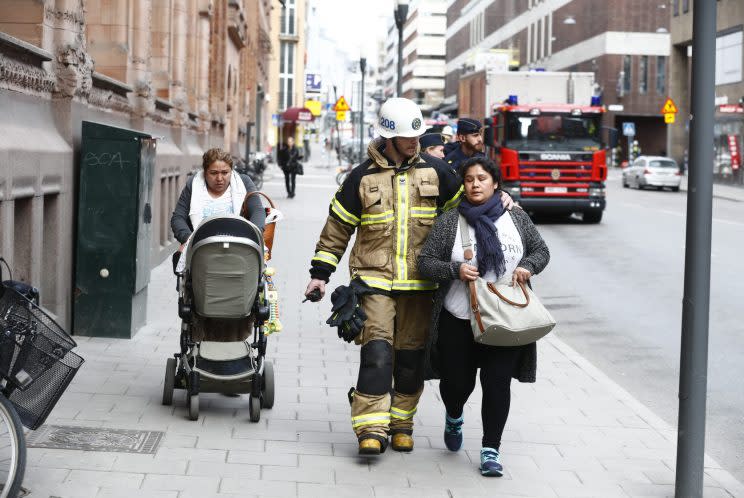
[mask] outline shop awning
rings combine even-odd
[[[315,119],[311,111],[305,107],[292,107],[285,110],[282,114],[282,120],[286,122],[311,122]]]

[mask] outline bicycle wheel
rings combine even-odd
[[[14,408],[4,395],[0,394],[0,498],[15,498],[18,494],[24,477],[26,458],[26,448],[23,430],[20,420]]]

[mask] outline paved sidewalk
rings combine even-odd
[[[718,183],[713,183],[713,197],[740,202],[744,202],[744,186],[727,185]],[[686,173],[682,178],[680,189],[685,192],[688,191],[688,182],[689,178]]]
[[[174,407],[160,405],[165,359],[177,350],[179,327],[173,278],[168,260],[152,271],[148,304],[148,324],[131,340],[77,338],[86,363],[46,424],[110,429],[106,443],[138,445],[142,441],[113,432],[114,428],[165,432],[153,454],[30,448],[25,485],[33,497],[86,498],[189,498],[270,496],[293,497],[486,497],[673,497],[676,432],[560,340],[561,327],[539,344],[537,384],[513,384],[513,398],[502,450],[506,474],[502,479],[482,478],[477,470],[480,444],[480,390],[475,392],[465,411],[465,449],[455,454],[444,449],[442,438],[444,413],[436,382],[428,382],[415,421],[415,451],[409,455],[389,451],[376,459],[358,458],[345,393],[356,380],[358,349],[341,342],[324,322],[329,313],[330,302],[299,304],[307,280],[307,265],[335,186],[335,169],[306,166],[306,176],[299,179],[296,199],[285,199],[280,176],[266,182],[265,190],[274,197],[287,218],[277,229],[274,259],[282,298],[281,309],[284,331],[271,337],[268,358],[275,363],[277,382],[275,408],[262,411],[260,423],[248,421],[247,399],[203,394],[199,421],[188,421],[183,392],[176,391]],[[744,487],[711,460],[706,460],[705,498],[744,496]],[[543,296],[559,318],[569,311],[561,306],[561,296]],[[344,281],[345,275],[336,275],[331,287]]]

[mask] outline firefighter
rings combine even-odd
[[[413,418],[424,383],[423,363],[425,342],[428,332],[435,284],[422,278],[417,272],[416,257],[439,212],[456,206],[461,195],[458,177],[441,161],[430,156],[420,156],[418,137],[424,133],[423,117],[417,105],[407,98],[390,98],[381,108],[376,130],[381,137],[369,145],[366,160],[354,168],[333,199],[311,263],[311,280],[304,295],[310,298],[315,293],[322,297],[328,282],[355,231],[356,237],[349,261],[352,279],[362,283],[373,291],[358,298],[367,320],[354,341],[361,346],[360,365],[356,387],[351,396],[351,421],[358,440],[360,454],[375,455],[384,451],[392,434],[391,447],[397,451],[412,451]]]
[[[447,145],[445,148],[445,160],[455,172],[457,171],[460,164],[471,157],[484,155],[484,145],[482,133],[482,126],[481,122],[475,119],[467,118],[459,118],[457,126],[457,141]]]

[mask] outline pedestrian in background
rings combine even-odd
[[[444,441],[448,450],[457,451],[463,446],[463,408],[475,386],[476,374],[479,368],[483,395],[481,412],[483,429],[480,469],[483,476],[503,476],[503,469],[500,459],[501,439],[510,408],[510,386],[512,376],[522,382],[536,382],[536,343],[513,347],[490,346],[475,342],[470,322],[471,312],[469,283],[481,276],[489,282],[512,283],[520,282],[529,284],[530,277],[542,271],[550,259],[549,250],[527,214],[521,209],[506,210],[499,195],[495,195],[501,180],[500,170],[486,157],[475,157],[463,162],[459,171],[463,180],[464,196],[458,208],[444,213],[437,220],[420,253],[417,265],[422,276],[440,284],[434,300],[431,330],[427,345],[428,377],[440,376],[440,393],[446,409]],[[475,250],[466,256],[460,233],[460,216],[465,218]]]
[[[441,133],[444,143],[447,144],[452,142],[454,134],[453,129],[450,125],[445,125],[442,129]]]
[[[297,174],[301,174],[300,170],[301,166],[300,162],[302,158],[300,151],[295,145],[294,137],[290,136],[287,140],[286,144],[283,144],[278,153],[277,159],[278,163],[284,174],[286,190],[289,198],[295,197],[296,178]]]
[[[444,149],[445,155],[445,160],[456,172],[463,162],[472,157],[479,156],[484,156],[484,144],[482,132],[483,127],[481,122],[475,119],[467,118],[459,118],[457,125],[457,141],[447,144]]]
[[[444,159],[444,142],[440,133],[426,133],[420,137],[419,141],[422,152],[430,155],[439,159]]]

